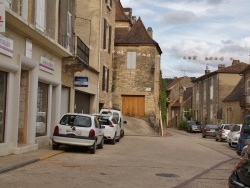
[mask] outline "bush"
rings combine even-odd
[[[186,130],[187,120],[183,119],[181,121],[180,119],[179,125],[179,129],[184,130]]]

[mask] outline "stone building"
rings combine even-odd
[[[227,67],[223,65],[218,65],[218,70],[211,72],[208,70],[206,70],[204,75],[192,81],[194,83],[193,94],[193,114],[196,120],[200,121],[203,124],[211,123],[212,124],[220,124],[227,121],[226,113],[229,113],[227,107],[223,106],[223,101],[233,90],[241,79],[241,75],[239,73],[247,67],[247,63],[243,63],[238,60],[233,60],[232,65]]]
[[[138,20],[132,14],[132,10],[129,8],[123,8],[119,0],[116,0],[115,44],[115,48],[113,64],[113,70],[114,68],[112,91],[113,89],[113,107],[122,110],[124,115],[133,116],[142,116],[151,117],[156,127],[159,127],[159,90],[160,68],[160,58],[162,52],[157,42],[153,40],[152,35],[153,33],[151,28],[146,29],[140,17]]]
[[[244,113],[245,109],[244,108],[245,104],[244,97],[245,90],[244,92],[244,78],[242,77],[236,86],[233,90],[222,102],[222,108],[225,109],[222,113],[223,113],[222,115],[224,122],[224,123],[233,124],[241,124],[243,120],[245,114]]]
[[[167,101],[166,99],[167,111],[167,126],[172,127],[178,127],[181,119],[184,119],[184,111],[189,111],[191,107],[191,103],[190,105],[189,103],[191,96],[193,84],[190,78],[186,76],[182,77],[175,77],[172,82],[167,85],[166,91]]]

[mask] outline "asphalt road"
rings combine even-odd
[[[200,133],[193,134],[173,129],[167,129],[169,134],[164,137],[158,136],[143,120],[129,117],[125,117],[128,123],[125,126],[125,135],[116,145],[105,144],[103,149],[98,149],[95,155],[89,154],[87,150],[76,148],[67,148],[67,151],[53,157],[0,175],[0,187],[7,188],[22,187],[26,188],[53,187],[95,188],[99,187],[106,188],[135,187],[152,188],[178,188],[182,187],[189,188],[227,188],[227,180],[238,158],[235,150],[230,148],[225,142],[217,142],[212,138],[202,138]]]

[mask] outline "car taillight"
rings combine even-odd
[[[222,130],[222,133],[225,133],[225,130]]]
[[[110,121],[109,120],[109,125],[110,127],[114,127],[113,123]]]
[[[92,137],[90,138],[95,137],[95,130],[91,129],[89,132],[89,137]]]
[[[53,135],[59,135],[59,127],[57,125],[54,129]]]

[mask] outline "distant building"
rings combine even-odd
[[[233,60],[232,65],[227,67],[223,66],[218,66],[218,70],[211,72],[208,70],[206,70],[204,75],[200,77],[193,80],[194,85],[193,92],[193,106],[192,104],[194,118],[199,121],[203,124],[209,123],[214,124],[220,124],[226,122],[227,120],[226,114],[229,113],[228,108],[223,106],[223,101],[234,89],[239,82],[242,76],[239,73],[247,67],[247,63],[243,63],[238,60]]]
[[[172,82],[171,82],[167,85],[166,92],[167,99],[166,103],[167,107],[167,125],[170,127],[178,127],[179,125],[180,120],[185,119],[185,113],[187,113],[192,110],[191,109],[191,105],[192,106],[190,101],[192,101],[192,91],[193,83],[192,83],[190,78],[186,76],[182,77],[175,77]]]

